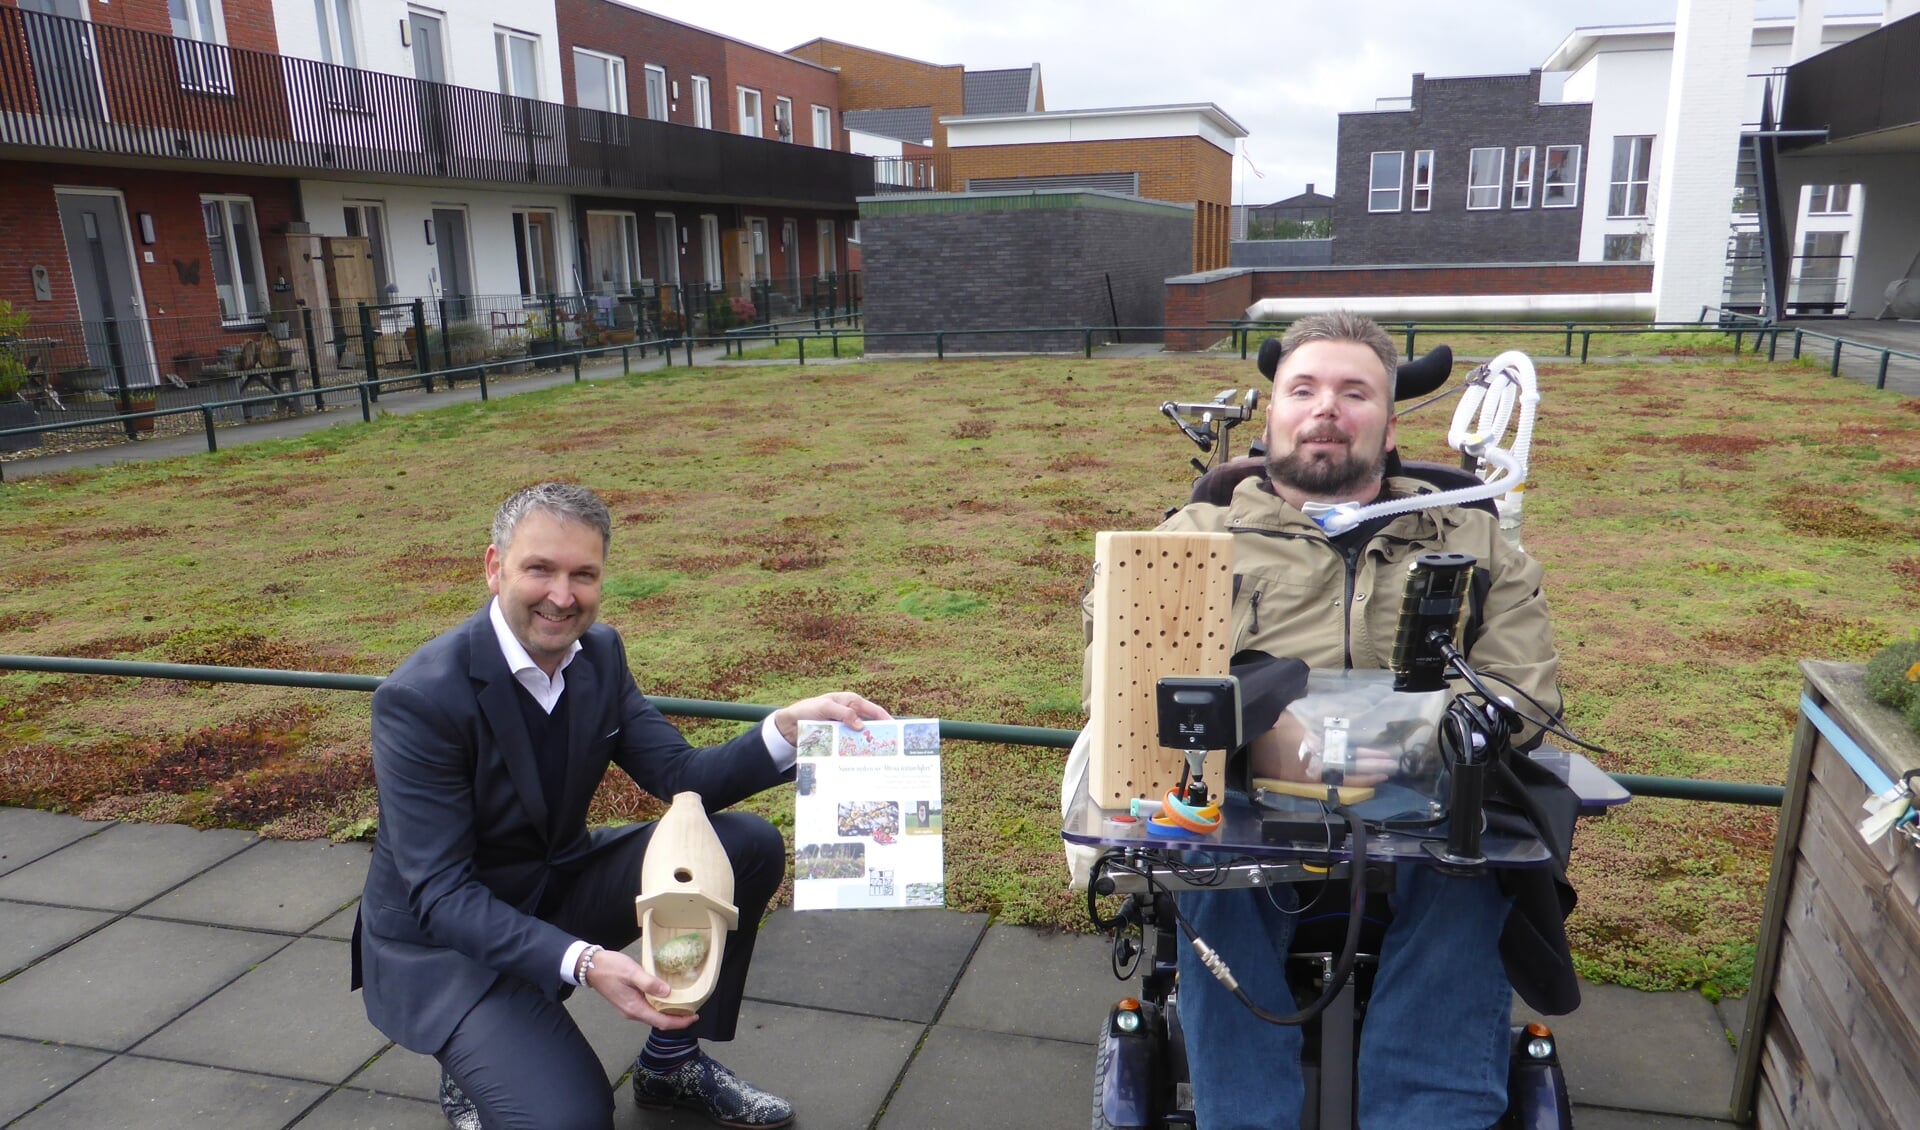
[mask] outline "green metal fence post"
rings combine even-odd
[[[1891,350],[1883,349],[1881,355],[1875,388],[1885,390],[1891,352]]]
[[[1843,343],[1841,339],[1836,338],[1834,342],[1834,347],[1832,357],[1830,375],[1836,377],[1840,375],[1840,366],[1842,347]]]
[[[441,332],[442,360],[443,368],[451,368],[452,364],[450,341],[450,337],[448,333],[449,313],[446,299],[442,297],[436,301],[438,321]]]
[[[836,358],[840,357],[839,348],[839,333],[837,327],[833,327],[831,330],[832,355]]]
[[[622,362],[623,376],[630,375],[631,371],[630,364],[630,347],[623,346],[621,350]]]
[[[1768,354],[1769,363],[1775,361],[1777,356],[1777,349],[1780,331],[1778,327],[1774,327],[1772,331],[1769,343]]]
[[[1405,325],[1405,349],[1407,359],[1411,360],[1415,357],[1414,350],[1415,346],[1416,332],[1414,323],[1408,321]]]
[[[1795,360],[1800,359],[1802,354],[1803,338],[1803,331],[1797,327],[1794,331],[1792,357]]]
[[[209,452],[217,452],[217,442],[214,413],[212,408],[202,405],[201,409]]]
[[[479,379],[480,397],[483,402],[489,401],[489,368],[483,365],[479,370]]]
[[[807,338],[804,336],[797,336],[795,339],[798,349],[798,361],[799,365],[804,366],[805,362],[805,354]]]
[[[371,422],[371,397],[369,387],[365,381],[356,384],[355,388],[359,396],[363,417],[363,422]]]
[[[1582,343],[1580,360],[1583,365],[1588,362],[1591,337],[1593,332],[1590,329],[1582,330]]]
[[[1084,354],[1087,359],[1091,359],[1093,348],[1093,332],[1091,328],[1084,329]]]
[[[581,350],[576,350],[572,352],[572,360],[573,378],[576,383],[580,382],[582,378],[581,369]]]
[[[936,340],[936,359],[944,359],[944,332],[936,332],[935,336]]]
[[[358,308],[363,355],[363,365],[369,385],[368,394],[372,400],[377,401],[379,396],[378,379],[378,365],[375,347],[375,337],[367,303],[358,303]]]
[[[1573,323],[1568,321],[1565,325],[1566,332],[1565,341],[1564,356],[1572,357],[1572,349]]]
[[[1242,324],[1239,328],[1240,332],[1239,355],[1244,362],[1248,357],[1248,352],[1251,333],[1251,326]]]
[[[560,335],[558,325],[556,302],[556,295],[550,291],[546,297],[547,322],[550,341],[555,342],[555,351],[557,351]]]
[[[314,391],[315,411],[324,410],[324,398],[321,392],[321,378],[312,307],[301,307],[303,337],[307,351],[310,383]]]

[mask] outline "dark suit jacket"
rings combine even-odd
[[[698,792],[711,812],[793,776],[776,770],[757,727],[719,746],[695,750],[636,688],[619,635],[606,625],[591,626],[565,675],[570,717],[569,761],[560,798],[545,797],[512,677],[485,608],[467,622],[426,644],[385,680],[373,699],[372,742],[381,818],[356,928],[354,987],[362,987],[369,1021],[405,1048],[432,1055],[499,976],[515,976],[557,998],[564,985],[559,969],[572,936],[533,915],[550,883],[607,846],[609,836],[590,836],[585,821],[589,802],[609,764],[617,764],[650,794],[667,800],[680,791]]]

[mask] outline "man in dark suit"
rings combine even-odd
[[[456,1127],[610,1128],[614,1099],[598,1060],[561,1003],[575,985],[586,985],[652,1032],[632,1071],[636,1103],[651,1107],[689,1106],[730,1127],[783,1127],[793,1119],[789,1103],[749,1085],[699,1049],[698,1039],[732,1039],[759,920],[784,874],[784,846],[779,832],[758,816],[719,810],[793,777],[798,720],[819,719],[853,725],[889,715],[857,694],[838,692],[794,703],[733,740],[697,751],[650,705],[633,682],[619,634],[595,621],[611,529],[607,507],[585,487],[546,482],[514,494],[497,512],[484,567],[494,600],[472,619],[423,646],[386,680],[373,698],[372,738],[381,820],[355,931],[354,976],[372,1023],[396,1042],[440,1061],[442,1110]],[[633,905],[652,824],[588,830],[588,803],[611,763],[656,797],[698,792],[734,868],[739,927],[728,935],[715,992],[696,1016],[665,1016],[646,1000],[669,989],[619,950],[639,935]]]

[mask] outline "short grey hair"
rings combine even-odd
[[[1395,398],[1399,360],[1398,351],[1390,336],[1372,319],[1342,309],[1299,319],[1291,324],[1282,338],[1281,349],[1281,365],[1299,346],[1318,341],[1350,342],[1370,348],[1381,361],[1387,381],[1389,403]]]
[[[604,551],[610,544],[611,522],[609,510],[603,501],[589,489],[575,484],[549,481],[526,487],[516,492],[502,503],[496,512],[492,526],[492,544],[498,552],[504,553],[509,549],[518,525],[530,512],[543,512],[559,519],[581,523],[597,531],[601,536]]]

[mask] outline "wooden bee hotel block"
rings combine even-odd
[[[1089,796],[1101,808],[1125,807],[1132,797],[1157,797],[1176,784],[1185,760],[1179,752],[1158,746],[1155,685],[1161,677],[1223,675],[1229,672],[1231,654],[1232,564],[1231,535],[1220,533],[1104,532],[1096,534],[1092,641],[1090,649]]]

